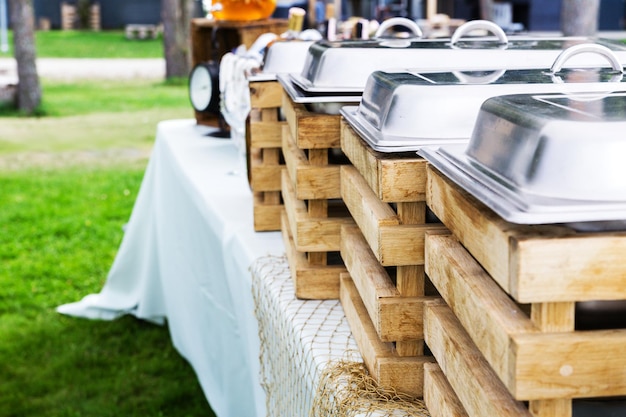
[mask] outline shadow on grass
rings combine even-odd
[[[46,312],[25,323],[26,319],[18,315],[5,314],[0,317],[0,331],[6,337],[0,346],[0,414],[4,417],[119,416],[214,416],[189,365],[173,348],[167,328],[141,321],[129,316],[115,321],[95,321],[66,317],[53,312]]]

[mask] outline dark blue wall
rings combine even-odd
[[[104,29],[121,29],[127,24],[131,23],[146,24],[157,24],[161,22],[160,12],[161,0],[100,0],[101,26]],[[53,30],[61,27],[61,0],[34,0],[35,15],[37,20],[42,17],[50,19]],[[76,1],[65,0],[71,4],[75,4]]]
[[[513,7],[514,22],[523,23],[526,30],[541,31],[560,31],[560,12],[562,0],[506,0],[512,3]],[[626,4],[626,0],[600,0],[600,8],[598,26],[599,30],[623,30]],[[454,0],[454,8],[457,15],[453,17],[469,20],[479,18],[478,0]]]

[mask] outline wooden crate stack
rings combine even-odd
[[[283,89],[278,81],[258,81],[249,83],[251,111],[246,123],[247,163],[247,168],[249,183],[253,193],[253,205],[254,227],[255,231],[277,231],[281,229],[281,214],[283,207],[281,196],[281,172],[284,167],[284,163],[282,155],[282,129],[286,122],[281,120],[281,110]]]
[[[354,224],[340,197],[340,166],[345,160],[340,148],[340,115],[317,113],[308,110],[305,105],[293,102],[287,93],[283,93],[283,111],[288,124],[283,127],[282,140],[282,148],[286,167],[282,173],[281,189],[285,210],[282,217],[281,226],[297,297],[305,299],[339,299],[339,275],[347,270],[339,258],[341,225]]]
[[[576,302],[595,300],[626,300],[626,232],[579,233],[564,226],[527,226],[508,223],[457,186],[434,168],[428,167],[427,204],[450,231],[451,235],[427,235],[426,240],[426,272],[443,299],[426,305],[424,327],[425,339],[439,365],[427,365],[425,375],[425,400],[433,417],[462,416],[477,417],[500,416],[572,417],[573,399],[619,396],[626,395],[626,357],[623,353],[626,345],[626,329],[598,330],[576,330]]]
[[[423,379],[424,365],[433,361],[433,357],[424,353],[423,310],[425,302],[438,298],[424,275],[424,240],[427,232],[446,233],[446,229],[439,223],[427,223],[425,199],[426,173],[426,161],[414,153],[388,154],[374,151],[343,119],[341,125],[341,147],[353,165],[341,166],[341,195],[355,222],[353,226],[346,225],[342,227],[340,252],[349,273],[341,277],[341,301],[367,367],[379,384],[392,387],[401,392],[417,397],[423,396]]]

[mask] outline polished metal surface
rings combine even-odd
[[[509,38],[507,43],[502,43],[498,38],[488,37],[461,39],[452,44],[449,39],[402,39],[355,41],[318,41],[309,47],[302,72],[289,74],[295,83],[304,90],[310,92],[330,92],[363,91],[370,74],[378,70],[401,69],[413,69],[421,72],[434,71],[512,69],[549,68],[562,50],[574,45],[592,42],[607,47],[617,55],[620,61],[626,63],[626,46],[618,41],[580,37],[560,38],[545,38],[518,36]],[[569,61],[570,65],[578,67],[595,67],[608,65],[606,60],[594,53],[587,56],[581,55]]]
[[[510,187],[540,196],[578,200],[609,201],[626,201],[626,165],[623,160],[626,153],[626,93],[604,95],[600,94],[570,95],[555,94],[549,95],[524,95],[497,97],[486,101],[481,108],[471,140],[465,152],[471,162]]]
[[[445,145],[438,148],[423,148],[418,152],[439,170],[506,220],[516,223],[527,224],[566,223],[580,231],[626,230],[626,166],[623,162],[626,146],[623,134],[626,129],[626,92],[601,94],[527,94],[497,97],[487,100],[481,108],[469,145]]]
[[[390,72],[376,71],[369,78],[359,106],[344,107],[342,113],[346,119],[374,149],[383,152],[410,151],[420,147],[448,143],[463,143],[469,140],[481,106],[485,100],[496,96],[509,94],[558,92],[562,93],[626,91],[626,87],[619,61],[611,51],[596,44],[580,44],[562,52],[557,58],[559,72],[553,72],[549,65],[541,69],[501,70],[465,72],[461,71],[441,72]],[[611,68],[560,69],[567,60],[590,50],[601,52]]]
[[[337,94],[327,93],[323,93],[317,94],[304,91],[297,85],[293,83],[288,74],[277,74],[277,79],[285,91],[294,103],[305,104],[312,111],[317,113],[332,114],[339,114],[342,107],[348,105],[353,105],[361,100],[360,94],[342,93]]]
[[[276,74],[281,73],[290,73],[299,72],[303,69],[309,47],[314,43],[309,41],[289,40],[291,41],[275,41],[268,46],[265,52],[262,65],[261,70],[247,77],[249,81],[272,81],[276,80]]]

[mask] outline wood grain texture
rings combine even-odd
[[[502,417],[531,417],[530,413],[523,403],[514,399],[476,347],[459,322],[450,308],[443,302],[428,302],[425,308],[425,340],[466,412],[471,417],[497,416]]]
[[[431,417],[469,417],[439,366],[435,363],[429,363],[424,365],[424,401],[430,413]]]
[[[300,299],[339,299],[339,275],[348,271],[343,265],[311,265],[308,260],[305,254],[296,250],[294,241],[289,228],[289,223],[285,212],[283,211],[281,218],[281,230],[292,277],[294,284],[296,297]]]
[[[571,229],[559,226],[533,226],[515,225],[505,221],[454,184],[435,169],[429,165],[428,172],[427,203],[440,220],[445,224],[504,290],[520,303],[556,302],[622,299],[626,299],[626,259],[623,255],[626,251],[626,232],[577,233]]]
[[[289,126],[291,134],[295,141],[296,145],[299,149],[319,149],[340,148],[340,115],[332,115],[309,112],[303,104],[293,102],[287,93],[283,92],[282,108]]]
[[[374,151],[350,126],[346,121],[342,119],[341,126],[341,148],[351,162],[363,177],[374,193],[383,202],[412,202],[425,200],[426,174],[426,161],[412,153],[383,153]]]
[[[428,356],[408,357],[398,357],[393,348],[393,344],[380,341],[357,291],[348,274],[343,274],[340,278],[340,299],[359,350],[370,373],[381,386],[393,388],[399,392],[420,398],[423,394],[423,364],[432,362],[433,358]]]

